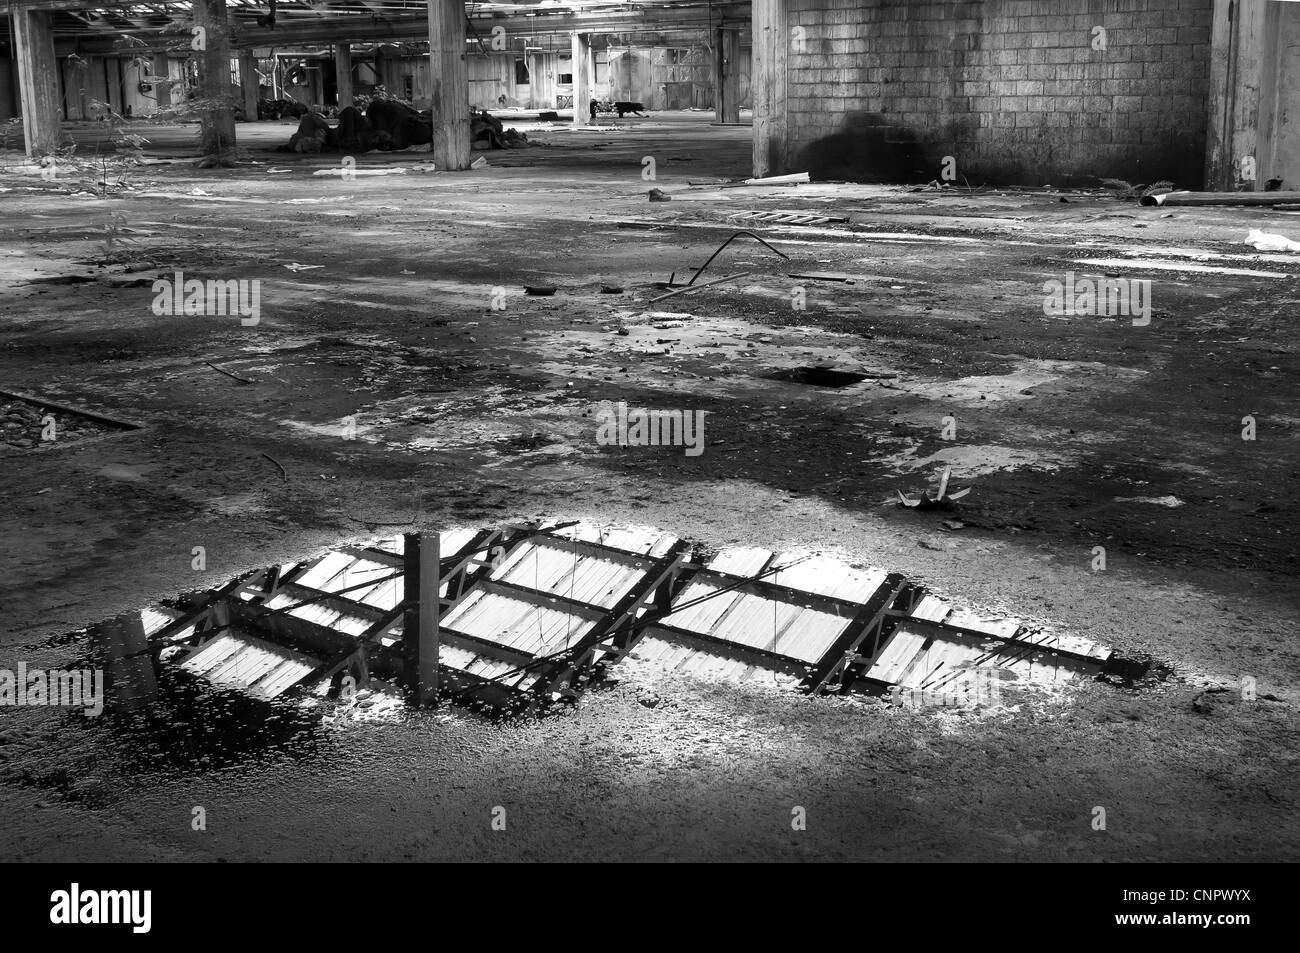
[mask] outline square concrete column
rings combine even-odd
[[[192,7],[195,25],[202,28],[203,49],[196,51],[199,65],[199,95],[209,106],[200,110],[200,153],[206,157],[220,157],[220,164],[232,164],[235,145],[234,101],[230,64],[230,39],[225,0],[194,0]]]
[[[160,52],[153,55],[152,72],[153,93],[158,109],[167,109],[171,104],[171,87],[169,58],[165,52]]]
[[[407,665],[407,681],[415,696],[417,704],[422,706],[435,702],[438,695],[438,666],[440,631],[440,537],[437,531],[426,533],[409,533],[404,536],[404,595],[407,605],[403,619],[403,650]]]
[[[753,57],[751,81],[754,117],[753,150],[754,176],[786,173],[787,153],[787,135],[786,104],[787,70],[792,43],[796,42],[789,16],[789,0],[752,0]],[[793,55],[807,57],[806,48],[796,51]]]
[[[56,58],[52,25],[54,16],[50,11],[17,9],[12,12],[11,26],[15,59],[17,66],[26,151],[29,156],[38,157],[55,152],[61,143],[61,108],[58,81],[59,65]]]
[[[334,48],[337,97],[337,105],[340,111],[346,107],[354,105],[354,97],[352,81],[352,69],[350,49],[350,43],[337,43]]]
[[[717,122],[735,124],[739,122],[739,66],[737,59],[739,48],[739,30],[735,28],[719,28],[715,37],[714,56],[715,116]]]
[[[468,67],[465,55],[465,14],[463,0],[428,0],[430,49],[431,104],[433,127],[433,151],[435,164],[440,170],[451,171],[468,169],[471,160]]]
[[[246,121],[256,121],[258,117],[257,112],[257,107],[260,96],[260,84],[255,59],[251,51],[245,50],[240,52],[238,57],[240,82],[242,93],[242,103]]]
[[[592,58],[591,33],[573,33],[572,41],[573,111],[573,124],[575,128],[583,127],[589,124],[589,114],[591,98],[592,79],[590,66]]]

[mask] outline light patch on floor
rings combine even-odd
[[[116,481],[142,483],[148,481],[147,472],[158,468],[150,465],[131,465],[112,463],[103,467],[96,472],[98,476],[102,476]]]
[[[1248,277],[1289,278],[1294,276],[1286,273],[1227,267],[1218,267],[1145,259],[1103,258],[1099,259],[1085,259],[1072,262],[1076,265],[1089,265],[1101,268],[1138,268],[1159,271],[1184,272]]]
[[[896,385],[898,389],[913,394],[962,406],[976,407],[990,402],[1031,399],[1035,394],[1024,392],[1031,388],[1069,378],[1097,378],[1108,377],[1113,380],[1130,382],[1145,375],[1145,371],[1110,366],[1095,362],[1072,362],[1041,360],[1028,360],[1017,363],[1014,370],[1002,375],[980,375],[957,379],[928,382],[901,382]]]
[[[378,428],[373,425],[363,425],[354,415],[335,421],[319,424],[289,419],[279,420],[280,425],[321,436],[344,440],[355,439],[373,443],[380,442],[365,435]]]
[[[205,509],[208,513],[218,516],[243,516],[260,515],[272,512],[273,508],[266,503],[264,493],[260,490],[238,494],[215,497],[206,502]]]
[[[953,479],[967,479],[1009,470],[1026,469],[1054,471],[1074,464],[1074,454],[1041,452],[994,445],[978,446],[955,446],[945,448],[924,458],[915,458],[913,448],[880,460],[881,464],[897,472],[950,468]]]

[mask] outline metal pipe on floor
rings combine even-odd
[[[1285,204],[1300,204],[1300,191],[1248,192],[1203,192],[1178,191],[1142,197],[1140,203],[1143,207],[1186,206],[1271,206]]]

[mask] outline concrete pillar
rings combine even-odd
[[[167,109],[171,104],[171,87],[169,58],[165,52],[154,53],[152,65],[152,77],[153,93],[158,109]]]
[[[232,162],[235,145],[234,101],[230,65],[231,54],[229,30],[225,0],[194,0],[192,7],[195,25],[205,31],[202,35],[204,49],[195,51],[199,66],[199,97],[211,105],[200,111],[200,151],[203,156],[226,157],[224,162]]]
[[[715,117],[718,123],[739,123],[739,64],[737,60],[739,48],[739,30],[734,28],[719,28],[715,37],[714,52],[714,71]]]
[[[404,534],[404,597],[407,601],[403,622],[403,648],[407,664],[407,678],[419,706],[435,702],[438,694],[438,673],[440,605],[440,537],[437,532]]]
[[[91,629],[90,642],[103,659],[105,690],[116,712],[133,711],[145,706],[157,694],[156,678],[148,642],[140,612],[124,614]]]
[[[340,110],[346,107],[354,105],[354,96],[352,82],[352,70],[350,44],[346,43],[337,43],[334,49],[337,97],[337,105]]]
[[[761,176],[785,173],[787,160],[787,132],[786,109],[787,65],[793,39],[789,19],[789,0],[752,0],[753,58],[751,81],[754,117],[753,150],[754,176]],[[796,56],[808,55],[800,50]]]
[[[591,37],[589,33],[571,33],[572,45],[573,107],[573,127],[580,128],[589,124],[592,81],[590,67],[592,56]]]
[[[430,71],[433,129],[433,151],[435,164],[440,170],[451,171],[468,169],[471,159],[468,67],[465,55],[465,13],[463,0],[428,0],[430,48]]]
[[[6,120],[20,115],[18,66],[16,58],[11,55],[6,61],[6,81],[5,88],[0,91],[0,117]]]
[[[61,141],[60,122],[61,111],[58,78],[59,65],[55,53],[52,24],[54,16],[50,11],[17,9],[12,12],[11,26],[15,59],[18,65],[19,89],[27,155],[34,157],[43,156],[57,151]]]
[[[239,73],[242,92],[242,103],[246,121],[256,121],[258,117],[257,112],[257,107],[260,96],[260,85],[255,59],[251,51],[245,50],[239,52]]]

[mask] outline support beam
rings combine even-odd
[[[738,124],[740,100],[739,87],[739,29],[731,27],[717,29],[714,47],[715,118],[717,122],[725,124]]]
[[[752,0],[753,58],[751,83],[754,116],[753,161],[755,177],[787,173],[787,133],[786,110],[787,67],[792,39],[789,18],[789,0]],[[798,51],[795,55],[806,56],[806,52]]]
[[[418,705],[428,704],[436,700],[438,693],[438,654],[440,611],[439,601],[440,573],[439,533],[406,534],[404,538],[404,559],[405,571],[404,598],[407,604],[403,627],[403,647],[408,669],[408,679]]]
[[[573,107],[573,127],[579,128],[589,125],[592,82],[589,66],[592,56],[591,33],[576,32],[571,35],[572,45]]]
[[[1281,12],[1287,5],[1279,3],[1241,3],[1230,0],[1215,0],[1212,25],[1205,186],[1210,191],[1263,190],[1263,182],[1271,176],[1272,129],[1276,114],[1277,39]],[[1242,179],[1243,159],[1255,160],[1255,180]]]
[[[225,0],[193,0],[192,9],[196,26],[202,28],[203,50],[196,51],[199,65],[199,97],[206,102],[206,108],[201,109],[200,151],[203,156],[216,158],[222,164],[232,164],[235,145],[234,100],[230,67],[230,34]]]
[[[428,0],[428,30],[430,42],[430,71],[434,161],[439,170],[452,171],[468,169],[471,160],[468,67],[465,56],[466,38],[464,0]]]
[[[352,81],[352,68],[350,44],[344,42],[335,44],[334,50],[337,96],[337,105],[340,110],[346,107],[354,105],[354,97]]]
[[[260,96],[260,83],[255,59],[251,51],[246,50],[240,52],[238,60],[243,109],[246,121],[254,121],[258,120],[257,107]]]
[[[60,121],[61,113],[58,78],[59,66],[55,54],[53,30],[53,14],[47,11],[18,9],[13,12],[11,21],[14,55],[18,68],[21,105],[26,151],[29,156],[38,157],[54,153],[59,147],[61,140]]]

